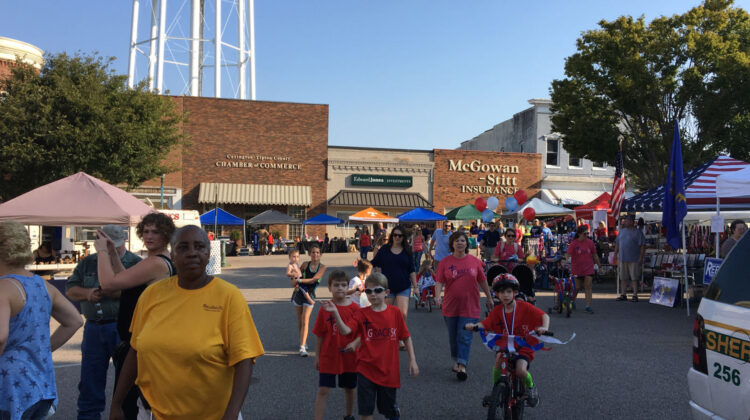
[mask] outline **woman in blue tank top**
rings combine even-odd
[[[56,405],[57,396],[51,352],[63,345],[83,324],[81,317],[75,307],[54,287],[48,284],[40,277],[26,270],[24,266],[33,260],[28,234],[25,228],[17,222],[0,222],[0,418],[37,420],[46,418],[52,406]],[[50,335],[49,324],[51,314],[61,325]]]

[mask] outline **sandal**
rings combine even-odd
[[[459,370],[456,375],[459,381],[466,381],[468,377],[467,373],[464,369],[463,371]]]

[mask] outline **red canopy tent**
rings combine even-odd
[[[593,220],[593,211],[598,210],[607,210],[609,216],[611,216],[610,200],[611,198],[610,193],[604,192],[598,197],[592,201],[588,203],[574,208],[575,214],[577,219]]]

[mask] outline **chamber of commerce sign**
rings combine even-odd
[[[380,175],[358,174],[351,174],[351,185],[374,186],[401,187],[412,187],[412,177],[406,176],[388,176]]]
[[[504,165],[492,163],[488,164],[478,160],[474,160],[465,162],[460,159],[455,161],[450,158],[448,172],[476,173],[483,176],[477,176],[477,184],[461,184],[461,193],[473,193],[503,195],[511,195],[520,189],[517,185],[517,176],[519,173],[519,167],[514,165]]]
[[[223,157],[227,160],[220,160],[215,162],[215,167],[230,168],[252,168],[267,169],[290,170],[301,170],[301,164],[288,163],[292,159],[287,156],[251,154],[227,154]]]

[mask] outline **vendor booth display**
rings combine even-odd
[[[199,216],[201,225],[214,225],[214,234],[216,234],[217,226],[243,226],[242,233],[243,244],[247,244],[246,235],[245,220],[217,207]],[[238,251],[235,241],[227,242],[225,253],[229,256],[237,255]]]

